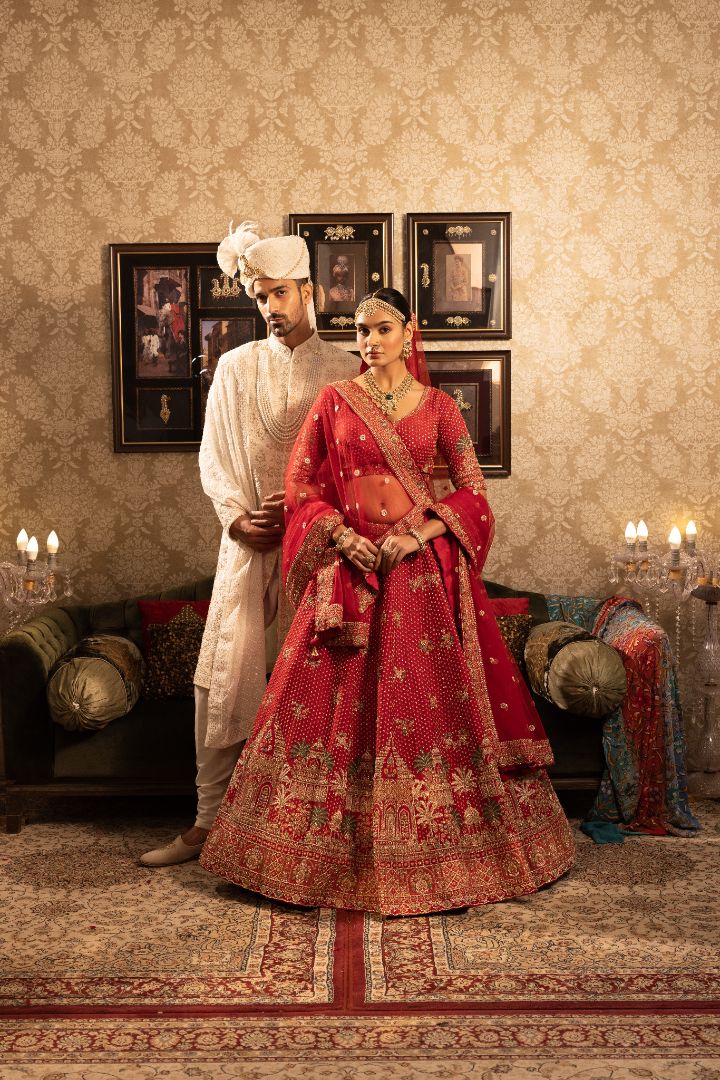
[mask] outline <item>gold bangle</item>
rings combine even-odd
[[[419,531],[415,529],[409,529],[407,533],[414,538],[418,544],[419,551],[422,552],[427,548],[427,542]]]
[[[350,533],[354,532],[353,531],[352,527],[346,527],[338,536],[334,542],[335,546],[338,550],[342,550],[346,540]]]

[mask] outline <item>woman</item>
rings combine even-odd
[[[205,868],[248,889],[295,904],[363,909],[389,914],[427,913],[481,904],[532,892],[565,872],[574,860],[574,845],[568,825],[544,770],[552,754],[527,690],[502,640],[479,575],[494,532],[483,479],[464,421],[451,397],[418,381],[428,379],[407,301],[393,289],[383,289],[361,302],[356,312],[357,340],[369,370],[356,378],[323,389],[296,440],[287,471],[283,575],[297,613],[200,861]],[[438,449],[446,459],[456,491],[438,502],[429,483]]]

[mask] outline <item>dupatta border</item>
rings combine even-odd
[[[477,553],[459,515],[447,502],[441,500],[432,504],[432,512],[440,518],[461,543],[474,569],[477,569]]]
[[[322,563],[323,557],[328,551],[329,539],[335,528],[344,521],[340,512],[325,513],[312,524],[293,561],[286,579],[286,592],[294,608],[298,608],[308,584],[315,572]]]
[[[470,583],[468,561],[461,549],[458,553],[459,593],[460,617],[462,636],[462,649],[467,663],[479,710],[486,727],[485,738],[489,744],[493,754],[498,758],[500,750],[500,745],[489,696],[477,630],[477,622]]]
[[[459,589],[463,652],[465,656],[482,717],[488,723],[487,738],[500,770],[521,767],[538,767],[553,764],[554,758],[548,739],[538,740],[529,738],[505,740],[499,738],[486,683],[484,666],[478,637],[476,613],[472,598],[468,562],[461,550],[459,556]]]

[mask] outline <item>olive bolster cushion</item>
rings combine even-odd
[[[58,660],[51,671],[47,686],[47,698],[50,715],[53,721],[70,731],[97,730],[130,711],[139,699],[145,672],[145,665],[141,652],[133,642],[119,635],[96,635],[84,639]]]
[[[530,632],[525,648],[525,665],[532,688],[537,693],[564,710],[582,716],[601,717],[609,714],[623,702],[627,689],[626,674],[621,656],[614,648],[573,623],[554,621],[535,626]]]

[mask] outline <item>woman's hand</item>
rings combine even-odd
[[[359,535],[353,530],[348,536],[339,550],[349,561],[365,574],[372,572],[375,567],[375,562],[378,555],[378,548],[368,539]]]
[[[387,574],[408,555],[420,550],[418,542],[413,536],[407,534],[391,535],[383,542],[375,560],[374,569],[380,571],[383,575]]]

